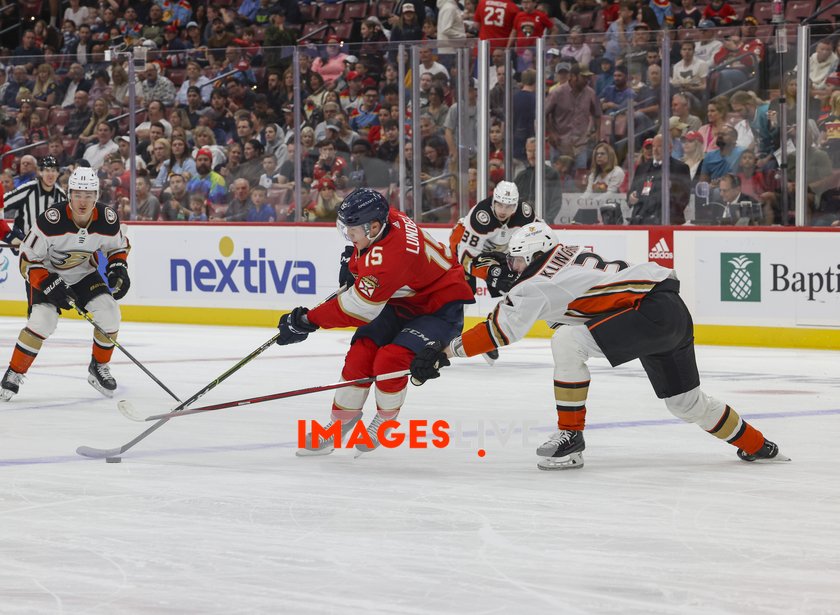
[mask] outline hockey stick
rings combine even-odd
[[[267,341],[188,399],[169,413],[174,414],[183,410],[244,366],[274,344],[279,337],[279,331]],[[155,423],[133,439],[119,447],[108,449],[101,449],[93,447],[81,446],[76,449],[77,454],[82,456],[96,459],[118,457],[154,432],[168,421],[167,417]],[[349,287],[343,286],[320,303],[325,303],[345,291]]]
[[[180,402],[180,398],[155,376],[138,360],[130,353],[118,342],[107,333],[100,325],[95,322],[89,313],[81,308],[73,301],[69,301],[70,305],[75,309],[77,313],[90,323],[101,335],[121,351],[136,365],[156,383],[172,397],[175,401]]]
[[[179,405],[168,414],[176,415],[205,394],[232,375],[271,346],[275,344],[280,334],[279,332],[271,338],[238,362],[221,375],[212,381]],[[92,458],[103,458],[118,457],[154,432],[169,420],[169,418],[162,418],[156,423],[133,439],[119,447],[110,449],[101,449],[85,446],[77,447],[76,453],[82,456]]]
[[[362,378],[350,381],[343,381],[327,385],[313,386],[294,390],[254,397],[185,410],[143,417],[130,402],[124,401],[120,402],[119,409],[129,419],[142,422],[144,421],[163,420],[207,412],[245,406],[270,401],[337,389],[404,377],[410,374],[409,369],[375,376]]]

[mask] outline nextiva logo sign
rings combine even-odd
[[[219,243],[219,252],[223,258],[196,260],[170,259],[170,291],[218,293],[222,292],[263,294],[270,293],[284,294],[288,289],[297,294],[316,294],[316,273],[314,264],[310,261],[278,261],[268,258],[266,248],[245,248],[237,254],[233,240],[229,237],[223,237]]]
[[[721,253],[720,269],[721,273],[721,301],[750,302],[761,302],[761,253]]]

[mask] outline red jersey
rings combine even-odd
[[[474,303],[473,291],[466,282],[463,268],[454,261],[449,247],[440,243],[417,227],[415,222],[400,212],[391,209],[385,236],[361,252],[355,251],[349,263],[350,270],[356,277],[355,285],[347,291],[309,311],[306,317],[321,328],[358,327],[372,321],[388,305],[392,306],[401,317],[411,317],[434,313],[446,304],[455,301]]]
[[[516,32],[516,43],[518,48],[533,47],[536,45],[536,39],[541,38],[544,34],[551,26],[551,21],[548,15],[540,11],[535,11],[532,13],[519,12],[514,21],[514,28]]]
[[[484,40],[491,40],[490,48],[505,47],[514,25],[514,20],[521,11],[511,0],[480,0],[477,6],[474,19],[479,25],[479,39]]]

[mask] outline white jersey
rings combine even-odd
[[[655,285],[669,277],[676,279],[674,271],[652,263],[631,265],[623,261],[604,261],[601,257],[578,246],[560,244],[552,249],[549,256],[536,268],[527,270],[486,320],[463,334],[462,339],[466,356],[475,356],[496,347],[510,344],[524,337],[538,320],[546,320],[553,329],[560,325],[581,325],[593,318],[633,308]]]
[[[492,251],[504,252],[514,232],[523,226],[535,221],[535,215],[532,207],[526,202],[521,201],[515,213],[503,225],[492,212],[492,196],[480,202],[463,218],[457,224],[450,235],[450,247],[458,260],[468,274],[484,278],[483,272],[473,270],[472,261],[478,255]]]
[[[20,267],[22,275],[34,286],[40,287],[40,280],[52,273],[56,273],[70,286],[97,270],[96,252],[101,249],[109,261],[119,258],[124,258],[129,250],[129,244],[121,229],[117,214],[113,209],[98,203],[89,223],[85,228],[78,227],[72,220],[69,204],[65,202],[48,209],[38,217],[21,245]]]

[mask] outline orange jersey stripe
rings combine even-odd
[[[634,308],[637,304],[647,293],[642,293],[629,291],[592,297],[586,297],[575,299],[569,304],[567,312],[572,312],[586,316],[593,316],[612,312],[626,308]]]

